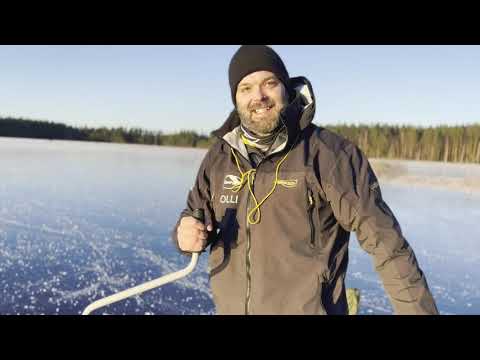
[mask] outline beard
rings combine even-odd
[[[237,108],[237,112],[241,121],[242,125],[252,132],[257,135],[263,136],[271,134],[278,126],[280,122],[280,114],[286,104],[282,104],[278,108],[275,103],[269,99],[260,103],[254,104],[246,108]],[[263,114],[256,114],[254,110],[262,108],[267,108],[270,107],[272,108]]]

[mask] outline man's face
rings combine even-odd
[[[258,135],[262,135],[270,133],[276,128],[280,120],[279,115],[283,108],[287,105],[288,101],[287,91],[282,83],[272,72],[266,71],[260,71],[249,74],[242,79],[237,88],[236,97],[237,111],[243,125],[248,129]]]

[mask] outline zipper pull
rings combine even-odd
[[[314,202],[312,193],[310,189],[308,189],[308,199],[311,209],[314,205]]]

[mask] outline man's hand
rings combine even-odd
[[[214,229],[211,224],[207,226],[192,217],[188,216],[181,219],[180,223],[177,230],[178,242],[180,249],[185,252],[201,252],[205,248],[208,235],[207,231],[210,232]]]

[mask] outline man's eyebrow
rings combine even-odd
[[[261,83],[264,83],[271,80],[279,81],[277,77],[275,75],[271,75],[273,76],[270,76],[261,81]],[[251,84],[247,82],[245,82],[240,84],[239,83],[238,87],[249,86],[251,86]]]
[[[266,82],[272,80],[278,81],[278,78],[274,75],[271,76],[263,80],[263,82]]]

